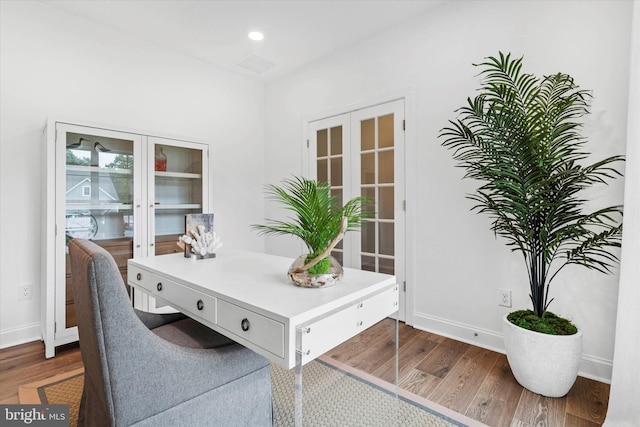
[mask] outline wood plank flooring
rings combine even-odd
[[[609,385],[579,377],[576,383],[567,396],[560,399],[545,398],[525,390],[515,381],[504,355],[412,328],[400,322],[399,384],[402,388],[492,427],[592,427],[602,425],[607,410]],[[43,343],[38,341],[0,350],[0,404],[18,403],[18,386],[47,378],[82,367],[80,352],[77,344],[58,348],[55,358],[45,360]],[[387,381],[395,379],[395,321],[387,319],[327,353],[326,356]]]
[[[603,425],[607,409],[610,385],[579,377],[567,396],[558,399],[546,398],[528,391],[518,384],[512,374],[505,355],[415,329],[400,322],[399,343],[398,381],[401,388],[492,427],[591,427]],[[395,321],[388,319],[328,352],[326,356],[387,381],[393,381],[395,370],[395,359],[389,349],[394,346]]]

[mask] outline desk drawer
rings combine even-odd
[[[394,313],[398,310],[398,285],[393,285],[392,287],[337,311],[312,323],[307,324],[302,339],[303,364],[314,359],[339,344],[349,339]]]
[[[284,325],[281,323],[236,305],[223,300],[218,300],[218,325],[228,331],[239,337],[243,338],[281,358],[284,357]]]
[[[153,291],[154,282],[156,281],[158,276],[154,274],[136,267],[130,267],[128,270],[127,277],[129,284],[137,285],[141,287],[150,293],[154,292]]]
[[[186,287],[159,275],[135,268],[129,268],[128,280],[136,285],[138,285],[148,292],[152,296],[167,301],[171,301],[169,304],[191,316],[201,318],[212,324],[216,323],[216,298]]]

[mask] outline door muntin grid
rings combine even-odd
[[[360,131],[359,152],[361,168],[360,173],[360,194],[372,200],[375,214],[372,218],[366,219],[361,230],[360,260],[362,269],[389,274],[395,274],[395,241],[394,237],[395,229],[395,179],[394,160],[395,152],[394,129],[394,114],[373,117],[360,121]]]

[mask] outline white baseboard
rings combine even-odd
[[[29,342],[40,340],[42,339],[40,324],[39,322],[20,326],[19,327],[0,330],[0,349],[2,349]]]
[[[505,353],[503,333],[475,327],[475,326],[457,322],[442,318],[421,313],[414,313],[414,322],[413,327],[459,341],[504,354]],[[612,368],[612,361],[595,356],[583,354],[579,375],[594,380],[609,384],[611,382]]]

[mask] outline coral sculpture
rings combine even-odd
[[[179,247],[185,250],[185,256],[189,258],[192,254],[200,258],[207,258],[215,256],[215,251],[221,247],[222,243],[219,236],[213,231],[207,232],[203,225],[199,225],[184,235],[180,236],[177,243]]]

